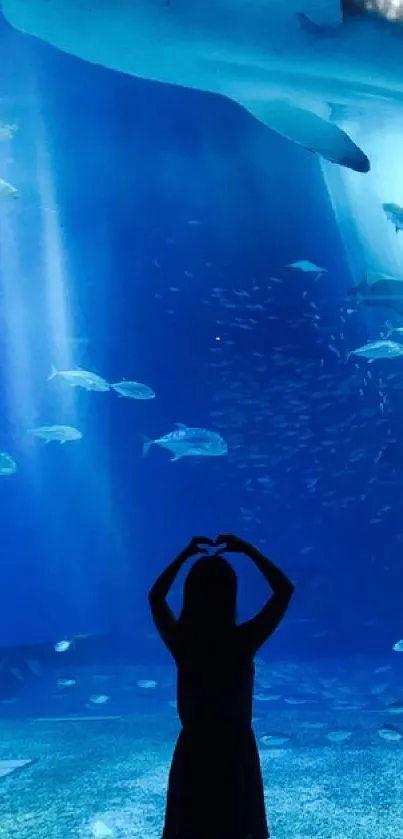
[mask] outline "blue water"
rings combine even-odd
[[[161,743],[171,745],[174,691],[172,664],[152,629],[146,594],[155,577],[193,535],[235,531],[256,544],[282,566],[296,584],[295,599],[282,627],[261,654],[255,718],[260,732],[288,730],[283,776],[291,778],[299,748],[323,749],[323,768],[341,751],[383,749],[387,766],[398,765],[401,743],[381,741],[376,729],[399,721],[386,709],[401,698],[401,664],[393,645],[401,638],[401,482],[400,404],[403,375],[400,359],[369,364],[348,358],[348,352],[381,334],[388,313],[347,312],[346,292],[355,282],[318,159],[266,130],[227,101],[194,92],[155,85],[87,64],[12,30],[1,21],[0,121],[18,126],[0,145],[0,176],[17,189],[20,198],[0,205],[0,446],[17,461],[17,474],[1,478],[0,715],[9,738],[0,759],[24,758],[28,745],[14,727],[39,717],[115,716],[172,714],[159,730]],[[179,423],[217,430],[229,445],[228,457],[171,460],[168,452],[156,446],[142,457],[143,436],[156,439]],[[156,399],[143,402],[75,389],[58,379],[47,381],[52,365],[88,368],[109,380],[135,379],[155,389]],[[262,605],[266,592],[257,573],[243,557],[234,560],[241,581],[240,619]],[[334,824],[323,833],[320,815],[305,837],[376,836],[392,835],[380,805],[372,825],[359,831],[352,811],[341,833]],[[78,426],[84,439],[61,446],[33,438],[28,429],[53,422]],[[285,267],[303,258],[325,269],[320,277]],[[57,679],[74,679],[74,698],[58,701]],[[272,837],[294,835],[278,814]],[[343,745],[326,737],[332,727],[350,732]],[[53,645],[81,636],[63,658]],[[108,822],[118,838],[130,835],[116,819]],[[354,272],[363,271],[362,252],[356,249]],[[11,801],[23,772],[7,787]],[[91,704],[89,696],[106,695],[105,705]],[[140,679],[156,680],[154,688],[140,688]],[[180,587],[176,585],[172,603],[180,608]],[[276,695],[267,717],[268,689]],[[40,807],[33,827],[40,833]],[[294,697],[308,701],[300,711]]]

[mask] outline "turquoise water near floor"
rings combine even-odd
[[[33,674],[32,681],[0,704],[0,839],[92,839],[127,839],[136,835],[156,839],[161,833],[169,765],[178,728],[175,706],[175,674],[172,667],[141,667],[63,668],[57,673]],[[396,699],[394,667],[380,660],[358,657],[337,664],[324,660],[313,665],[258,660],[254,709],[254,725],[262,763],[267,811],[272,836],[281,839],[383,839],[403,836],[403,748],[397,735],[403,707]],[[384,740],[385,732],[396,732],[396,739]],[[109,699],[100,705],[90,700],[101,696]],[[15,761],[28,761],[24,766],[13,766]],[[64,688],[67,681],[76,683]]]

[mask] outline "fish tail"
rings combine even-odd
[[[149,450],[153,443],[153,441],[143,435],[142,434],[143,442],[143,456],[145,456],[148,454]]]
[[[52,364],[51,367],[51,371],[49,376],[48,377],[48,381],[51,380],[58,375],[58,371],[56,367]]]

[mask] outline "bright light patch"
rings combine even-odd
[[[364,8],[367,11],[376,13],[383,17],[387,18],[389,20],[403,21],[403,0],[361,0],[357,4]]]
[[[403,231],[396,232],[394,224],[388,219],[382,205],[394,203],[403,206],[403,168],[401,164],[401,126],[396,125],[389,129],[383,125],[376,128],[361,128],[352,122],[346,122],[340,125],[369,156],[371,163],[371,171],[365,175],[335,166],[325,161],[321,163],[325,179],[341,234],[344,240],[347,258],[354,280],[358,282],[364,278],[363,270],[379,272],[403,280]]]

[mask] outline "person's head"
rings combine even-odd
[[[191,628],[202,630],[212,628],[216,631],[223,632],[233,627],[236,621],[237,587],[237,575],[227,560],[220,556],[208,557],[201,557],[193,566],[187,575],[184,585],[183,604],[180,616],[181,622]]]

